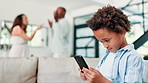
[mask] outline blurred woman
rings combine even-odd
[[[12,46],[11,48],[8,56],[11,57],[28,57],[29,55],[29,51],[27,43],[27,41],[31,41],[38,30],[42,28],[42,25],[38,26],[38,27],[30,37],[29,38],[26,34],[26,28],[28,24],[28,20],[26,15],[25,14],[22,14],[18,15],[15,19],[11,30],[12,40]]]

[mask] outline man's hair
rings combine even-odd
[[[66,12],[66,9],[63,7],[57,7],[61,9],[65,12]]]
[[[122,27],[123,28],[127,31],[125,32],[130,32],[130,21],[129,21],[127,16],[119,9],[118,9],[113,6],[108,6],[106,7],[101,8],[103,9],[98,9],[98,10],[91,19],[86,22],[88,24],[88,28],[89,26],[93,31],[97,30],[101,28],[105,28],[109,31],[115,32],[118,33],[122,33],[123,31]]]

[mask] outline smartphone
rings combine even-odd
[[[74,58],[78,64],[81,70],[82,70],[84,66],[85,68],[89,69],[87,64],[82,56],[78,55],[80,56],[74,56]]]

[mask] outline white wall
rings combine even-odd
[[[3,19],[13,21],[17,15],[21,14],[22,13],[26,14],[28,17],[28,19],[30,24],[38,24],[38,25],[42,23],[46,23],[48,17],[51,16],[52,13],[51,12],[52,10],[45,5],[39,4],[41,3],[36,3],[26,0],[2,0],[0,3],[0,13],[1,11],[0,15],[0,19]]]

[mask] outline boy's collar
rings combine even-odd
[[[128,44],[128,45],[116,51],[115,53],[125,51],[125,50],[129,51],[133,49],[134,49],[134,45],[132,44]],[[107,50],[106,51],[107,54],[111,52]]]
[[[117,52],[124,51],[126,50],[129,51],[133,49],[134,49],[134,45],[132,44],[130,44],[118,50]]]

